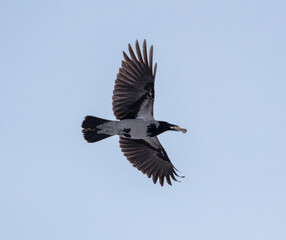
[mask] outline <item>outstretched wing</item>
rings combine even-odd
[[[137,58],[135,55],[129,43],[129,51],[131,58],[129,58],[125,52],[123,52],[124,58],[116,80],[112,98],[113,102],[113,111],[116,118],[120,120],[125,119],[132,119],[136,118],[149,119],[153,119],[154,86],[154,81],[156,73],[157,63],[155,64],[153,72],[153,46],[151,46],[149,53],[149,62],[148,60],[147,53],[146,40],[144,40],[143,45],[143,57],[142,57],[138,41],[136,41],[136,48]]]
[[[155,184],[159,178],[160,185],[163,186],[165,177],[168,184],[172,186],[170,177],[175,181],[177,181],[176,176],[181,177],[176,173],[177,169],[173,165],[168,157],[166,152],[160,143],[157,137],[151,137],[153,138],[143,139],[138,140],[130,139],[120,138],[120,146],[122,151],[132,165],[145,174],[150,178],[152,175],[154,184]]]

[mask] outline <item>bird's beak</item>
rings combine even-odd
[[[186,131],[188,130],[184,128],[180,128],[179,126],[175,126],[172,128],[176,131],[180,131],[184,133],[188,132]]]

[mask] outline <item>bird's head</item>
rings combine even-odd
[[[184,133],[188,132],[186,131],[188,130],[184,128],[180,128],[179,126],[172,124],[171,124],[167,122],[160,121],[159,124],[160,122],[159,128],[162,132],[170,130],[175,131],[180,131]]]

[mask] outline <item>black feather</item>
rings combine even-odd
[[[91,116],[86,116],[85,119],[82,124],[82,128],[83,128],[82,132],[84,137],[86,141],[90,143],[95,142],[102,140],[111,136],[112,135],[101,134],[97,133],[99,129],[97,127],[107,122],[109,122],[109,120],[99,118]]]

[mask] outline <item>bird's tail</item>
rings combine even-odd
[[[92,116],[86,116],[82,124],[82,128],[83,128],[82,132],[84,137],[86,141],[90,143],[99,141],[109,137],[113,135],[111,135],[96,133],[101,129],[97,128],[100,125],[110,121],[110,120],[103,119]]]

